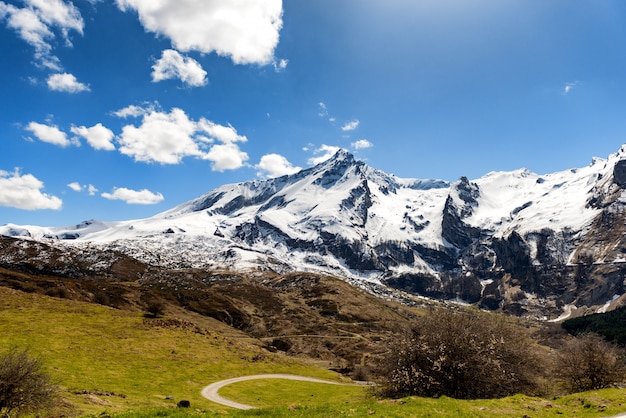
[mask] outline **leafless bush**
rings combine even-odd
[[[624,351],[614,344],[606,341],[599,335],[590,333],[568,340],[560,349],[557,354],[555,364],[555,373],[567,390],[574,392],[605,388],[621,382],[626,378],[626,365],[624,357]]]
[[[147,303],[146,308],[147,313],[152,317],[155,318],[164,314],[166,305],[165,305],[164,301],[163,301],[159,299],[152,299]]]
[[[511,325],[503,318],[488,314],[459,312],[441,309],[435,310],[419,320],[410,335],[393,346],[384,362],[384,374],[386,380],[381,393],[385,396],[398,397],[413,395],[435,397],[443,395],[463,399],[488,398],[501,397],[517,393],[535,394],[539,388],[538,378],[542,369],[540,358],[534,344],[526,334],[525,329]]]
[[[14,417],[27,413],[46,409],[55,403],[57,392],[57,387],[51,383],[51,379],[42,369],[41,361],[31,356],[27,351],[14,348],[3,354],[0,354],[0,417]]]

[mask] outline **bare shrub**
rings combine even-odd
[[[534,343],[527,335],[525,329],[511,325],[506,319],[489,314],[460,312],[441,309],[432,311],[424,317],[417,320],[416,326],[408,336],[394,345],[384,361],[383,375],[387,377],[381,391],[382,396],[399,397],[414,395],[430,397],[446,396],[462,399],[493,398],[519,393],[534,394],[538,391],[541,361]]]
[[[566,389],[573,392],[577,392],[596,389],[606,388],[621,382],[626,378],[626,365],[624,357],[624,351],[614,344],[605,341],[600,335],[590,333],[568,340],[558,352],[555,361],[555,375],[559,378]]]
[[[0,417],[13,417],[32,412],[47,409],[55,403],[57,392],[57,387],[51,383],[51,379],[42,369],[41,361],[31,356],[27,351],[14,348],[3,354],[0,354]]]
[[[146,305],[146,310],[149,315],[154,318],[161,316],[165,313],[165,306],[166,308],[165,302],[159,299],[151,299]]]

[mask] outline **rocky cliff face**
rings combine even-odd
[[[293,175],[269,180],[227,185],[169,211],[144,220],[106,224],[94,220],[66,228],[29,228],[10,225],[0,228],[1,233],[29,241],[46,240],[58,246],[70,246],[85,253],[110,249],[152,264],[179,267],[254,269],[282,271],[299,270],[322,272],[344,277],[347,281],[380,293],[393,288],[432,298],[472,303],[486,309],[499,309],[513,314],[553,318],[573,309],[605,310],[624,303],[626,266],[626,148],[606,159],[596,159],[588,167],[540,176],[526,170],[491,173],[472,181],[464,177],[451,184],[440,180],[400,179],[370,167],[343,150],[326,162]]]

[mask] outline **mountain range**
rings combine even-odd
[[[603,312],[625,304],[626,250],[626,145],[606,159],[596,158],[586,167],[542,175],[524,169],[508,172],[491,172],[473,181],[463,176],[455,182],[399,178],[373,168],[342,149],[327,161],[292,175],[222,186],[197,198],[149,218],[117,222],[87,221],[67,227],[22,226],[9,224],[0,227],[0,235],[18,238],[19,248],[44,244],[91,259],[94,270],[112,262],[107,254],[120,253],[151,265],[179,269],[191,268],[289,272],[302,271],[334,275],[386,298],[408,293],[434,299],[473,304],[486,309],[545,319],[562,319],[576,312]],[[23,250],[1,252],[0,264],[18,263],[33,252]],[[40,251],[35,257],[46,258]]]

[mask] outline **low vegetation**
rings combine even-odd
[[[624,360],[624,351],[616,345],[605,340],[598,334],[583,334],[578,337],[567,340],[557,353],[555,365],[555,375],[569,392],[579,392],[610,387],[626,380],[626,364]]]
[[[513,416],[552,417],[561,416],[607,416],[626,411],[623,389],[612,388],[624,380],[624,358],[617,346],[596,335],[570,336],[558,327],[548,329],[539,323],[525,322],[469,308],[408,307],[371,296],[339,280],[321,275],[257,273],[253,275],[224,272],[158,270],[121,260],[109,276],[68,277],[22,265],[18,271],[0,268],[0,352],[20,353],[42,367],[59,389],[54,408],[46,407],[50,416],[76,416],[136,418],[143,417],[228,416],[413,416],[480,417]],[[375,388],[318,385],[298,382],[248,381],[225,387],[220,394],[262,408],[254,411],[236,411],[201,398],[200,391],[207,384],[230,377],[264,373],[291,373],[339,381],[372,380],[380,384]],[[598,375],[588,382],[573,372],[584,370],[585,376]],[[191,408],[176,408],[187,400]],[[579,391],[607,387],[596,392]]]
[[[418,319],[408,336],[392,346],[384,362],[384,374],[387,378],[382,387],[381,393],[386,396],[401,397],[412,395],[431,397],[447,396],[460,399],[496,398],[521,393],[532,395],[538,393],[541,373],[544,369],[541,353],[522,327],[513,326],[505,318],[477,312],[437,309]]]
[[[585,316],[572,318],[564,321],[563,328],[574,335],[593,333],[603,336],[607,341],[614,342],[621,346],[626,346],[626,305],[612,311],[604,313],[598,313]]]
[[[51,408],[55,403],[58,390],[51,380],[50,376],[44,371],[40,360],[32,356],[24,349],[12,348],[4,353],[0,353],[0,417],[12,417],[26,413],[40,411]]]

